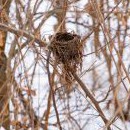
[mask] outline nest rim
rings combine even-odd
[[[76,69],[78,65],[82,63],[82,59],[83,47],[81,41],[81,39],[79,35],[65,32],[59,32],[55,34],[52,41],[51,40],[50,48],[52,52],[54,57],[58,62],[59,63],[66,64],[68,66],[76,65]]]
[[[61,33],[56,33],[55,37],[54,37],[57,42],[62,42],[67,43],[65,42],[69,43],[67,42],[72,42],[73,40],[78,38],[79,40],[80,38],[80,36],[78,35],[65,32],[66,33],[63,32],[59,32]]]

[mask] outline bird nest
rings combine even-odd
[[[80,68],[81,70],[82,64],[82,60],[83,46],[81,42],[81,39],[79,35],[65,32],[60,32],[58,33],[57,33],[53,36],[51,37],[53,37],[50,45],[49,48],[52,52],[56,62],[57,62],[57,63],[62,65],[62,71],[63,75],[61,76],[65,77],[65,81],[68,82],[66,83],[73,82],[69,80],[72,79],[71,73],[70,70],[75,72],[79,70]]]

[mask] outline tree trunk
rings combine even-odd
[[[7,130],[11,129],[10,128],[9,110],[9,93],[8,95],[9,91],[6,83],[6,65],[7,59],[5,53],[4,54],[5,49],[6,39],[7,33],[3,30],[1,31],[0,32],[0,125],[4,127]],[[6,1],[2,0],[4,1],[0,1],[0,23],[8,24],[8,19],[9,9],[11,1],[12,0],[4,0]]]

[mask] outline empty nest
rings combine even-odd
[[[67,67],[71,68],[72,69],[73,67],[74,71],[78,69],[76,68],[79,68],[79,64],[81,68],[82,61],[82,57],[83,47],[80,41],[81,41],[80,36],[78,35],[65,32],[66,33],[62,32],[59,32],[61,33],[56,33],[56,35],[54,36],[52,41],[50,45],[50,48],[54,56],[58,63],[62,63],[63,64]]]
[[[82,65],[82,59],[83,47],[81,41],[81,39],[79,35],[65,32],[58,32],[60,33],[56,33],[53,37],[52,35],[52,40],[50,45],[49,47],[52,52],[54,57],[58,64],[62,64],[62,75],[63,73],[62,77],[64,77],[66,82],[69,84],[71,84],[73,79],[72,78],[70,71],[70,70],[75,72],[80,69],[81,69]]]

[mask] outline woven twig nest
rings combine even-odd
[[[60,32],[58,33],[57,33],[53,36],[51,37],[53,37],[51,43],[49,47],[52,52],[54,57],[58,64],[62,64],[62,66],[63,76],[64,76],[67,83],[72,82],[71,80],[70,82],[70,78],[72,78],[72,77],[69,71],[70,71],[71,68],[71,71],[75,71],[75,72],[80,68],[82,67],[82,59],[83,47],[82,45],[80,36],[75,34],[64,32]]]
[[[74,67],[77,68],[82,62],[82,55],[83,49],[82,45],[80,41],[80,36],[78,35],[65,32],[66,33],[61,32],[59,33],[57,33],[54,37],[51,43],[50,48],[54,56],[58,63],[60,63],[64,64],[69,67],[73,66],[74,69]]]

